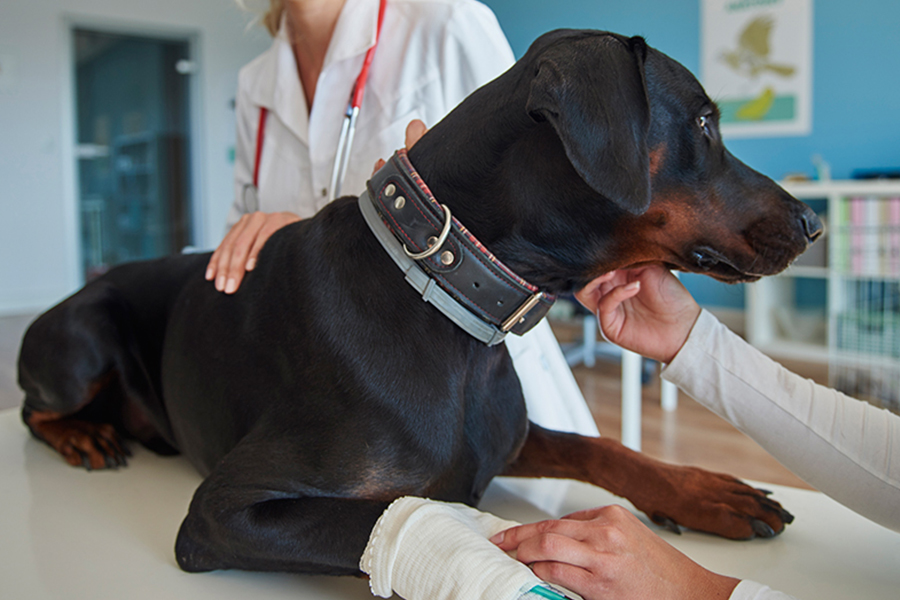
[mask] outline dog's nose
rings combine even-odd
[[[809,243],[816,241],[823,234],[823,226],[821,221],[814,211],[808,208],[803,213],[800,218],[803,230]]]

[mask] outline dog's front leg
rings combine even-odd
[[[177,537],[175,551],[179,567],[190,572],[231,569],[346,575],[359,574],[359,561],[376,521],[390,502],[341,497],[316,488],[310,482],[316,480],[289,461],[272,461],[267,458],[285,451],[270,444],[248,444],[242,443],[223,460],[197,489]]]
[[[616,440],[605,438],[594,438],[548,430],[530,422],[529,435],[518,457],[503,474],[511,476],[568,478],[591,483],[627,499],[656,523],[676,530],[679,525],[733,539],[747,539],[755,536],[770,537],[780,532],[794,519],[779,503],[767,497],[767,493],[748,486],[732,476],[710,472],[702,469],[668,464],[629,449]]]
[[[176,559],[181,569],[191,572],[201,572],[220,569],[232,569],[340,575],[359,575],[359,561],[375,523],[389,503],[371,501],[321,497],[271,498],[238,505],[235,496],[227,496],[192,503],[191,511],[183,522],[176,541]],[[268,493],[261,489],[251,495]]]

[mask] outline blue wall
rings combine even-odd
[[[729,149],[747,164],[776,179],[789,172],[805,172],[812,176],[811,154],[820,154],[830,163],[834,178],[848,178],[855,169],[900,168],[900,3],[895,0],[820,0],[814,3],[814,50],[812,134],[805,136],[728,140]],[[482,0],[494,10],[517,56],[521,56],[535,37],[548,30],[563,27],[604,29],[627,35],[643,35],[650,45],[666,53],[695,73],[699,72],[700,48],[699,0],[557,0]],[[743,308],[743,293],[740,286],[725,286],[700,276],[687,276],[685,281],[702,304]]]

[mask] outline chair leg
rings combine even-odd
[[[678,405],[678,388],[673,383],[663,380],[661,382],[661,397],[660,401],[662,410],[670,412],[676,410]]]
[[[583,339],[582,343],[583,359],[585,366],[592,367],[596,364],[596,340],[598,324],[595,316],[588,315],[583,318]]]
[[[622,444],[633,450],[639,451],[641,446],[641,408],[642,390],[641,381],[642,359],[640,355],[623,349],[622,354],[622,369],[621,373],[622,385]]]

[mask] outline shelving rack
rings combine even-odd
[[[750,342],[771,356],[828,363],[830,385],[848,393],[894,410],[900,410],[900,181],[861,181],[783,183],[785,189],[799,199],[806,201],[819,213],[826,225],[826,235],[784,273],[747,286],[747,337]]]

